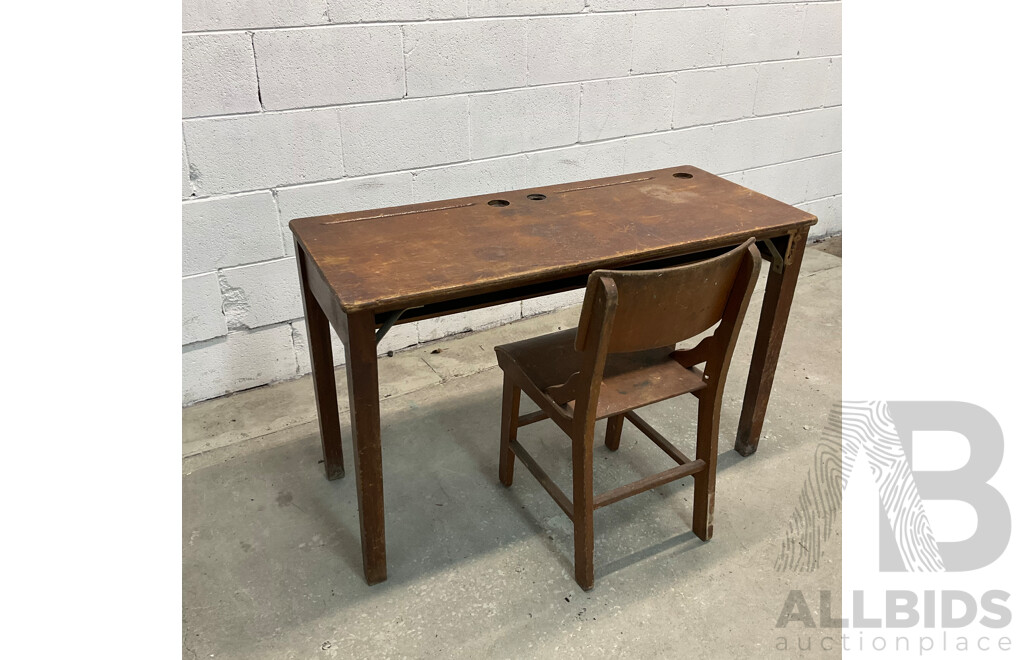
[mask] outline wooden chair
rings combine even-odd
[[[725,379],[736,340],[760,267],[760,256],[751,238],[738,247],[715,258],[670,268],[642,271],[595,270],[589,278],[578,328],[499,346],[495,348],[504,376],[499,467],[499,480],[507,487],[512,485],[515,457],[520,459],[574,523],[575,579],[585,591],[594,586],[594,510],[691,474],[695,479],[693,531],[704,542],[712,537],[719,415]],[[607,418],[605,445],[617,451],[624,419],[631,422],[679,464],[675,467],[595,496],[593,492],[593,450],[595,423]],[[516,439],[517,428],[550,417],[572,440],[573,497],[571,501]],[[636,408],[690,392],[699,399],[696,457],[692,461],[635,413]],[[717,325],[716,331],[689,350],[675,350],[675,345]],[[520,392],[525,392],[541,409],[535,413],[519,416]],[[703,372],[696,366],[705,363]]]

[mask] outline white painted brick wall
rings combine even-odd
[[[565,182],[691,163],[819,215],[815,236],[841,231],[841,3],[835,1],[735,0],[341,0],[184,0],[182,52],[183,401],[187,403],[307,373],[309,358],[288,221],[292,219]],[[580,290],[395,327],[377,349],[382,353],[560,308],[582,300]],[[335,362],[342,365],[345,355],[335,336]]]
[[[227,331],[226,318],[222,311],[221,292],[217,274],[211,272],[182,278],[182,344],[185,345],[226,335]]]
[[[345,174],[342,157],[342,137],[336,108],[213,119],[184,121],[184,133],[195,193],[204,195],[269,188],[273,186],[340,178]]]
[[[376,0],[327,0],[332,22],[346,23],[384,21],[411,21],[462,18],[467,17],[467,0],[404,0],[398,1]]]
[[[531,85],[622,76],[630,74],[630,43],[634,16],[630,14],[583,14],[575,16],[545,17],[528,19],[528,80]]]
[[[723,47],[723,37],[730,28],[727,22],[728,16],[725,11],[716,9],[696,9],[688,10],[638,13],[633,34],[632,73],[664,72],[714,66],[722,63]]]
[[[224,34],[184,35],[182,41],[182,111],[184,117],[252,112],[260,111],[255,63],[250,36],[245,33],[234,32]]]
[[[285,323],[248,332],[238,332],[207,341],[191,344],[183,348],[183,398],[185,402],[194,402],[300,375],[291,324]]]
[[[559,85],[475,95],[471,96],[469,102],[471,157],[475,159],[522,152],[527,150],[573,144],[580,138],[580,84]]]
[[[580,122],[579,141],[586,142],[636,134],[656,132],[671,129],[676,86],[672,75],[660,75],[587,82],[582,84],[582,97],[580,101]]]
[[[532,15],[574,13],[582,12],[586,5],[586,0],[468,0],[469,15],[474,17],[512,15]]]
[[[303,315],[296,264],[294,257],[225,269],[218,271],[225,319],[229,330],[247,330],[299,318]]]
[[[672,126],[678,128],[729,121],[753,116],[758,82],[758,65],[742,65],[744,66],[722,67],[684,71],[675,75],[676,94]]]
[[[327,0],[183,0],[183,29],[187,31],[306,25],[315,25],[329,22]]]
[[[401,27],[393,25],[343,26],[311,30],[306,29],[262,31],[254,34],[253,43],[259,62],[261,99],[266,110],[277,110],[403,98],[405,91]]]
[[[826,58],[766,63],[758,66],[757,91],[753,114],[764,115],[837,105],[841,103],[841,67],[839,58]]]
[[[469,123],[468,98],[463,96],[430,98],[345,107],[340,110],[347,170],[351,176],[390,171],[465,160],[469,158]]]
[[[484,90],[523,87],[527,82],[527,67],[526,48],[527,24],[521,21],[499,20],[411,24],[405,27],[405,57],[408,97],[420,97]]]
[[[189,171],[186,153],[185,154],[184,142],[182,145],[182,199],[189,198],[192,194],[192,188],[189,175]]]
[[[522,189],[527,186],[525,174],[526,170],[526,155],[517,155],[442,167],[424,169],[413,172],[412,190],[414,201],[425,202],[510,190]]]
[[[234,265],[268,260],[284,256],[282,237],[272,194],[269,190],[230,196],[190,200],[182,204],[182,241],[183,275],[206,272]]]

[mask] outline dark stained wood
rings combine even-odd
[[[343,477],[345,473],[334,367],[329,323],[326,316],[316,301],[308,285],[310,280],[306,272],[306,264],[297,245],[296,247],[297,261],[307,332],[307,339],[311,356],[312,376],[319,423],[326,475],[329,480],[335,480]]]
[[[494,349],[505,380],[500,457],[502,484],[512,484],[505,457],[510,446],[566,512],[573,520],[575,579],[581,588],[588,591],[594,584],[594,510],[686,476],[695,476],[693,528],[698,537],[708,540],[712,532],[719,415],[725,378],[743,318],[762,262],[753,238],[727,253],[701,262],[650,271],[596,271],[590,276],[578,328],[499,346]],[[603,416],[609,416],[606,445],[617,450],[624,415],[679,464],[675,467],[596,496],[593,491],[593,450],[595,423]],[[508,430],[518,424],[518,386],[571,437],[573,491],[571,504]],[[692,461],[633,411],[637,408],[668,398],[666,392],[674,396],[693,392],[699,400],[696,460]],[[717,324],[713,333],[692,350],[676,351],[673,342],[686,340]],[[700,358],[706,365],[702,372],[691,364]],[[676,314],[677,308],[688,310],[689,314]],[[683,371],[689,379],[677,377]],[[679,294],[687,291],[692,299]]]
[[[515,441],[519,424],[519,408],[521,396],[520,388],[515,385],[511,377],[507,375],[504,377],[503,390],[501,425],[501,453],[499,465],[499,481],[507,487],[512,485],[514,474],[514,464],[515,456],[510,445]]]
[[[645,492],[654,488],[695,474],[705,470],[706,466],[703,460],[697,460],[671,468],[620,487],[605,492],[595,497],[594,502],[594,508],[598,509],[635,495]]]
[[[612,417],[637,406],[638,401],[652,403],[704,388],[705,384],[698,370],[683,367],[673,356],[672,347],[663,347],[645,351],[612,354],[608,356],[596,414],[598,420]],[[582,354],[574,350],[576,330],[570,329],[503,345],[499,350],[509,354],[511,369],[526,369],[530,372],[529,382],[543,391],[547,404],[560,407],[569,415],[575,407],[576,389],[581,381]]]
[[[624,413],[619,415],[611,416],[607,420],[605,439],[605,446],[611,451],[617,451],[620,445],[621,433],[625,417]]]
[[[781,235],[816,222],[812,215],[691,166],[685,166],[583,182],[384,209],[293,220],[290,225],[300,243],[322,271],[345,313],[370,307],[379,311],[408,307],[569,276],[586,275],[597,268],[619,268],[630,263],[741,243],[747,236],[766,237]],[[488,200],[508,200],[508,206],[490,206]],[[529,200],[527,194],[545,194],[544,200]],[[691,178],[674,177],[677,173],[690,174]]]
[[[348,315],[346,325],[346,369],[353,439],[360,527],[365,580],[371,585],[384,581],[387,577],[382,467],[375,330],[372,312],[358,312]]]
[[[623,415],[640,430],[660,448],[674,460],[681,465],[692,462],[682,451],[677,448],[647,422],[638,415],[635,410],[631,410]]]
[[[585,286],[593,270],[668,267],[721,254],[751,237],[781,245],[788,264],[769,280],[736,448],[746,454],[756,448],[806,235],[816,217],[688,165],[680,167],[541,188],[378,210],[292,220],[310,340],[310,352],[328,478],[341,477],[343,468],[328,322],[345,342],[365,574],[371,585],[386,578],[376,354],[373,332],[396,310],[404,310],[399,324]],[[517,426],[549,418],[572,437],[579,404],[598,405],[594,412],[615,417],[617,408],[583,396],[560,405],[533,383],[516,378],[516,383],[542,410],[519,417]],[[592,585],[592,508],[577,526],[577,581]],[[678,364],[704,379],[696,364],[706,359],[706,345],[698,354],[679,351],[670,355]],[[574,450],[574,464],[589,464],[593,449],[592,428],[588,440]],[[592,493],[571,506],[584,509],[593,504]],[[493,199],[508,200],[508,206],[487,205]],[[611,421],[606,443],[618,432]],[[534,192],[546,196],[542,201],[526,198]],[[578,395],[567,387],[558,397]],[[566,384],[567,377],[546,387]]]
[[[529,470],[571,520],[573,519],[573,506],[568,497],[546,473],[543,469],[518,441],[513,439],[508,443],[516,456],[521,459]]]
[[[544,410],[539,410],[519,417],[517,426],[521,427],[541,421],[550,417]]]
[[[741,456],[748,456],[756,452],[766,413],[771,390],[807,239],[809,228],[804,228],[790,237],[775,239],[780,254],[786,255],[781,269],[772,269],[769,273],[750,365],[739,426],[734,447]]]

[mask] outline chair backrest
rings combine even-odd
[[[742,294],[756,279],[760,261],[753,239],[748,239],[745,243],[719,256],[681,266],[652,270],[619,271],[597,270],[589,278],[575,344],[578,351],[586,351],[588,343],[600,339],[594,331],[601,323],[593,323],[605,315],[607,303],[601,306],[598,291],[604,278],[614,283],[616,301],[610,332],[606,338],[608,353],[631,352],[669,346],[698,335],[723,320],[731,297]]]
[[[738,332],[760,269],[760,256],[752,237],[739,246],[717,257],[676,267],[644,271],[596,270],[589,278],[575,344],[576,350],[583,353],[582,369],[573,387],[583,423],[592,420],[608,353],[621,353],[668,347],[695,336],[718,324],[713,334],[691,349],[674,351],[672,356],[687,368],[705,362],[704,379],[719,398]]]

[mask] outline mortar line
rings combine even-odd
[[[511,154],[484,158],[452,164],[435,165],[409,170],[403,170],[384,173],[377,173],[295,184],[290,184],[253,190],[214,194],[203,197],[189,198],[182,199],[182,203],[190,203],[202,201],[218,201],[246,195],[252,195],[263,192],[275,193],[284,190],[346,181],[356,183],[368,179],[381,176],[390,176],[408,173],[414,177],[424,171],[444,169],[453,165],[466,164],[504,159],[512,159],[529,152],[522,152],[515,154]],[[842,150],[821,153],[768,164],[720,173],[716,176],[725,177],[745,172],[750,172],[820,158],[843,154]],[[577,146],[577,143],[551,148],[553,149],[563,149]],[[640,137],[654,133],[646,133],[628,137]],[[689,130],[688,129],[672,129],[675,130]],[[594,143],[582,143],[588,145]]]
[[[273,115],[311,111],[365,106],[400,102],[404,100],[424,100],[490,94],[588,83],[614,81],[642,77],[674,75],[687,72],[706,71],[751,66],[755,67],[765,64],[781,64],[826,59],[842,58],[842,54],[834,54],[732,63],[673,70],[639,73],[632,73],[622,76],[612,76],[546,83],[530,84],[512,87],[452,92],[441,94],[410,97],[406,96],[344,103],[336,103],[289,108],[183,117],[181,121],[191,123],[201,120],[228,119],[253,116],[262,114]],[[403,44],[403,61],[405,56]],[[405,94],[409,93],[406,86]]]
[[[302,186],[390,174],[408,173],[463,164],[492,161],[504,158],[510,158],[525,154],[533,154],[635,139],[653,135],[658,135],[747,122],[776,117],[801,115],[839,108],[843,108],[840,104],[804,110],[783,112],[690,126],[679,128],[672,128],[644,133],[593,140],[588,142],[560,145],[476,159],[469,158],[450,162],[397,170],[363,173],[354,176],[320,180],[291,184],[282,184],[252,189],[215,193],[201,197],[197,195],[196,200],[267,191],[273,189],[280,190]],[[817,156],[822,154],[812,154]]]
[[[795,0],[791,2],[763,2],[677,7],[637,9],[595,10],[588,5],[589,10],[574,12],[455,17],[438,19],[432,18],[401,20],[386,20],[337,23],[325,23],[310,25],[291,25],[256,27],[239,27],[198,30],[183,30],[182,35],[211,35],[253,31],[294,30],[310,30],[340,27],[382,26],[471,22],[574,17],[584,18],[591,15],[610,15],[667,12],[713,10],[764,6],[777,7],[808,5],[840,5],[842,0]]]

